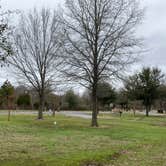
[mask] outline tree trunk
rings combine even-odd
[[[52,116],[55,117],[55,108],[53,108],[52,112]]]
[[[94,127],[98,127],[97,117],[98,113],[98,109],[97,98],[97,86],[93,86],[92,93],[92,122],[91,126]]]
[[[146,116],[149,117],[149,113],[151,108],[151,106],[146,106]]]
[[[133,112],[135,118],[136,115],[136,109],[137,108],[133,107]]]
[[[92,117],[92,127],[98,127],[98,123],[97,118],[99,112],[98,110],[97,93],[98,79],[99,81],[98,76],[98,60],[97,62],[98,58],[98,47],[99,31],[98,33],[99,23],[98,25],[99,21],[97,15],[98,13],[97,8],[98,10],[97,5],[97,0],[95,0],[94,12],[95,16],[94,20],[95,24],[94,26],[95,30],[94,49],[93,55],[94,57],[93,62],[94,66],[93,71],[94,77],[93,77],[92,94],[92,110],[93,108]]]
[[[42,95],[39,95],[39,104],[38,117],[39,121],[41,119],[43,119],[44,103],[44,94],[40,94]]]
[[[8,114],[8,121],[10,121],[11,112],[9,106],[9,96],[7,94],[7,102]]]
[[[8,111],[8,121],[10,121],[11,112],[9,108]]]

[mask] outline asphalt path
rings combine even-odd
[[[64,115],[70,117],[77,117],[87,119],[91,119],[91,112],[79,111],[62,111],[54,113],[57,115]],[[36,115],[39,113],[36,111],[11,111],[11,115]],[[154,116],[166,116],[166,114],[159,114],[154,111],[153,111],[149,113],[149,115]],[[0,115],[7,115],[8,113],[8,111],[0,111]],[[43,113],[45,114],[43,115],[50,115],[50,116],[53,114],[48,111]],[[138,112],[137,110],[136,114],[140,114],[145,115],[145,112]],[[114,113],[106,112],[101,112],[99,113],[108,114],[112,114]]]
[[[76,111],[62,111],[54,113],[57,115],[63,115],[71,117],[77,117],[87,119],[91,119],[91,117],[90,112]],[[11,111],[11,115],[36,115],[39,113],[36,111]],[[0,115],[7,115],[8,113],[8,111],[0,111]],[[52,113],[51,113],[48,111],[49,112],[44,112],[44,115],[50,115],[51,117]]]

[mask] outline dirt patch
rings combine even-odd
[[[80,166],[106,166],[106,163],[108,163],[113,160],[117,160],[121,155],[126,153],[126,151],[122,151],[120,152],[116,152],[110,155],[105,157],[105,163],[94,161],[85,161],[80,164]]]
[[[116,160],[121,156],[122,152],[117,152],[115,153],[109,157],[109,160]]]
[[[153,123],[152,126],[153,126],[166,127],[166,123]]]
[[[104,164],[98,162],[88,161],[86,162],[85,162],[79,165],[82,166],[104,166]]]

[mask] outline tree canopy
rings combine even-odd
[[[146,114],[148,117],[149,112],[151,109],[151,107],[155,99],[157,99],[158,95],[158,89],[160,86],[162,82],[162,80],[164,76],[158,68],[154,68],[146,67],[148,68],[143,68],[142,71],[128,78],[125,82],[125,89],[130,99],[138,99],[142,100],[144,105],[146,108]]]
[[[7,57],[13,53],[12,44],[10,38],[11,40],[11,30],[9,25],[8,18],[9,14],[13,13],[10,11],[4,11],[1,5],[0,7],[0,59],[1,67],[5,61],[6,63],[6,57]]]
[[[104,105],[108,105],[114,102],[116,98],[116,92],[115,90],[109,83],[105,82],[101,82],[98,84],[97,97],[99,102],[104,106]]]
[[[79,97],[75,94],[73,90],[70,90],[66,92],[65,97],[65,101],[68,105],[68,107],[70,110],[75,109],[76,109],[79,103]]]
[[[138,49],[140,52],[141,41],[135,34],[136,27],[142,21],[143,12],[137,0],[82,0],[66,0],[66,9],[61,21],[64,26],[64,30],[65,40],[63,47],[65,52],[64,60],[65,66],[62,70],[66,77],[75,82],[79,83],[83,86],[89,88],[89,86],[91,91],[92,109],[92,126],[98,126],[97,118],[98,110],[97,102],[97,97],[98,83],[102,80],[109,80],[119,77],[129,65],[135,62]]]

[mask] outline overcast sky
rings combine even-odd
[[[140,0],[142,4],[146,7],[146,13],[145,17],[144,22],[140,27],[138,30],[138,34],[143,37],[144,37],[146,42],[146,46],[149,51],[146,54],[142,59],[142,63],[141,61],[138,66],[145,66],[149,65],[153,66],[157,66],[163,69],[163,73],[164,71],[166,74],[166,66],[165,68],[166,60],[166,17],[166,0]],[[3,8],[12,9],[10,10],[17,9],[18,9],[26,11],[34,7],[41,7],[43,6],[53,8],[55,7],[59,4],[63,2],[63,0],[1,0]]]

